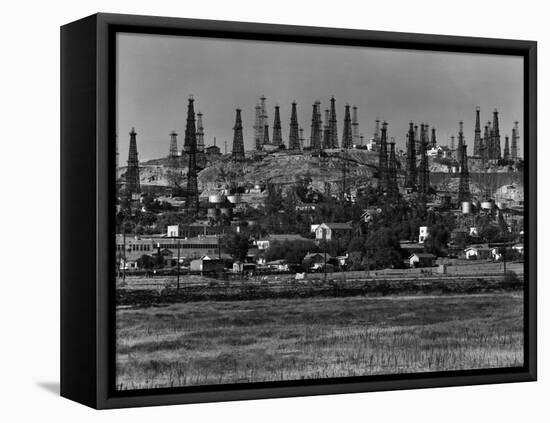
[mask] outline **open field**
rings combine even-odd
[[[466,295],[433,295],[290,299],[271,299],[244,301],[203,301],[179,303],[152,307],[118,307],[117,312],[117,389],[129,389],[320,378],[365,375],[520,366],[523,362],[523,297],[521,291]]]

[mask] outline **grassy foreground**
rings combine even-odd
[[[134,389],[334,377],[519,366],[523,364],[523,298],[521,292],[466,295],[403,296],[370,298],[362,297],[292,299],[271,299],[247,301],[210,301],[182,303],[156,307],[138,308],[120,307],[117,311],[117,389]]]

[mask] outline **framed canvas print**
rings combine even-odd
[[[106,408],[536,380],[536,42],[120,15],[96,14],[61,28],[61,256],[61,392],[66,397],[96,408]]]

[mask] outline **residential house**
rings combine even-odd
[[[315,235],[317,240],[325,240],[329,241],[338,238],[340,238],[351,235],[352,231],[352,226],[350,222],[342,223],[338,223],[323,223],[318,226],[315,231]]]
[[[408,259],[410,267],[414,268],[433,267],[436,259],[435,255],[428,253],[415,253],[410,255]]]
[[[475,245],[467,247],[464,251],[466,259],[473,260],[477,259],[478,260],[486,260],[492,258],[492,249],[486,244],[479,245]]]

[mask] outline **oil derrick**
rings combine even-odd
[[[258,102],[255,107],[255,116],[254,133],[255,149],[258,151],[262,150],[263,142],[263,134],[264,128],[262,122],[262,118],[261,107]]]
[[[497,160],[501,159],[501,149],[500,138],[499,125],[498,110],[494,108],[493,117],[493,124],[492,131],[493,129],[492,140],[492,159]]]
[[[197,167],[196,158],[197,146],[195,122],[194,103],[194,99],[190,96],[188,103],[187,119],[185,133],[185,146],[186,146],[189,159],[188,163],[187,186],[187,200],[186,207],[192,212],[198,212],[198,198],[197,173]]]
[[[167,156],[171,159],[176,159],[178,156],[177,138],[177,134],[174,130],[170,133],[170,137],[169,156]]]
[[[352,109],[353,110],[352,117],[352,133],[353,145],[359,145],[360,143],[359,127],[358,116],[357,110],[358,110],[357,106],[354,105]]]
[[[299,137],[300,149],[302,149],[303,151],[305,139],[304,136],[304,130],[301,126],[299,129]]]
[[[463,129],[463,120],[459,121],[459,126],[458,141],[457,148],[459,160],[460,160],[462,149],[462,145],[466,144],[465,143]]]
[[[321,150],[321,129],[320,112],[319,110],[320,106],[320,102],[315,102],[313,105],[312,120],[311,129],[310,146],[312,150]]]
[[[375,144],[378,148],[380,141],[380,120],[378,119],[376,119],[375,124],[375,129],[373,134],[373,138],[375,142]]]
[[[518,144],[519,134],[518,123],[516,120],[514,123],[514,127],[512,130],[511,151],[511,159],[512,161],[516,161],[518,157]]]
[[[126,189],[129,195],[140,193],[140,186],[139,165],[136,136],[137,134],[132,126],[131,132],[129,133],[130,137],[129,150],[126,175],[125,174]]]
[[[407,157],[406,176],[405,187],[413,190],[416,186],[417,180],[416,159],[415,136],[415,131],[413,122],[410,122],[409,126],[409,130],[407,136]]]
[[[296,102],[294,100],[292,103],[292,107],[290,123],[289,140],[289,150],[300,150],[301,148],[300,140],[299,135],[299,128],[297,114],[296,106]]]
[[[199,169],[204,169],[206,166],[206,161],[204,141],[204,130],[202,118],[203,114],[199,111],[197,114],[197,121],[196,144],[196,164]]]
[[[470,201],[469,175],[467,160],[467,148],[466,144],[463,144],[461,149],[460,170],[460,175],[459,188],[458,199],[460,203],[466,201]]]
[[[435,128],[432,128],[431,135],[431,147],[433,148],[437,148],[436,130]]]
[[[264,125],[263,140],[263,145],[268,145],[270,144],[269,133],[269,125],[267,124]]]
[[[484,126],[484,133],[482,143],[481,151],[482,163],[486,163],[490,157],[491,142],[489,126],[490,126],[490,122],[488,124]]]
[[[323,129],[323,138],[322,145],[324,149],[328,149],[331,148],[330,123],[330,113],[328,109],[326,109],[325,112],[325,117]]]
[[[260,107],[259,126],[259,130],[262,140],[264,140],[264,135],[265,127],[268,123],[268,118],[266,106],[266,97],[262,95],[260,98]]]
[[[474,139],[474,156],[477,157],[481,157],[482,155],[482,141],[481,137],[480,114],[480,106],[476,107],[476,118],[475,122]]]
[[[333,95],[330,100],[331,105],[330,108],[330,117],[329,121],[330,131],[330,142],[331,148],[337,148],[339,147],[337,131],[337,122],[335,104],[335,99]]]
[[[280,111],[279,105],[275,105],[275,111],[273,129],[273,145],[280,147],[283,145],[281,128]]]
[[[350,111],[350,106],[346,104],[345,109],[344,126],[343,130],[342,143],[342,148],[347,149],[352,148],[353,144],[352,131]]]
[[[236,117],[235,124],[233,128],[234,132],[233,144],[232,149],[232,154],[233,160],[241,162],[245,160],[244,146],[243,135],[243,130],[241,116],[241,109],[236,109]]]
[[[455,150],[455,137],[453,136],[451,136],[451,143],[450,148],[451,152],[454,152]]]
[[[503,158],[505,161],[509,161],[510,159],[510,152],[509,141],[509,137],[507,136],[505,136],[505,143],[504,147]]]
[[[420,151],[420,144],[419,129],[418,125],[415,125],[414,128],[414,137],[415,147],[415,151],[418,152]]]
[[[397,162],[395,152],[395,141],[392,137],[390,144],[389,166],[388,169],[388,182],[387,191],[389,195],[393,197],[397,196],[398,192],[397,175]]]
[[[427,130],[427,125],[421,124],[420,145],[420,156],[421,156],[419,169],[418,174],[418,192],[423,196],[427,196],[429,189],[429,166],[427,152],[428,141]]]
[[[381,185],[385,191],[388,187],[388,161],[387,138],[387,123],[383,122],[382,126],[380,142],[379,157],[379,174]]]

